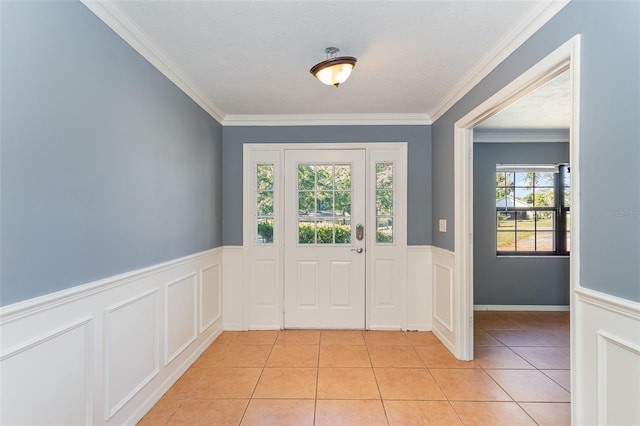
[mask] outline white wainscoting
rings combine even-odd
[[[105,309],[104,320],[104,381],[105,415],[104,420],[109,420],[115,415],[151,381],[159,372],[160,345],[159,306],[159,288],[153,288],[123,301],[119,301]]]
[[[275,280],[274,273],[267,274],[262,272],[256,278],[264,281],[270,289],[271,297],[262,293],[250,294],[256,286],[251,284],[251,276],[255,274],[256,265],[249,265],[248,254],[241,246],[224,246],[223,291],[224,330],[273,329],[280,328],[279,312],[274,309],[275,304],[273,297],[282,297],[272,280]],[[407,246],[407,287],[406,326],[407,330],[431,331],[432,324],[432,246]],[[384,294],[376,293],[376,302],[382,304]]]
[[[575,292],[573,314],[576,325],[575,330],[573,354],[574,383],[572,383],[573,403],[573,425],[640,425],[640,344],[640,303],[630,301],[584,288],[577,288]]]
[[[143,416],[222,331],[222,249],[218,248],[190,256],[0,308],[0,387],[2,392],[0,424],[63,424],[67,425],[98,424],[117,425],[134,424]]]
[[[432,261],[433,311],[433,320],[432,329],[434,333],[450,351],[455,352],[455,318],[457,306],[455,302],[454,283],[454,270],[455,256],[453,252],[434,246],[432,249]]]
[[[408,246],[407,251],[407,330],[428,331],[432,330],[432,307],[433,303],[432,294],[432,246]]]
[[[247,255],[245,249],[241,246],[225,246],[223,249],[223,301],[222,309],[224,313],[223,318],[223,322],[224,330],[231,330],[236,331],[247,330],[247,321],[245,316],[249,311],[247,300],[249,295],[245,293],[245,280],[248,280],[248,273],[245,273],[244,260]]]

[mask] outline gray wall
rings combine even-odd
[[[224,178],[223,211],[224,228],[223,233],[223,245],[242,245],[242,181],[243,143],[309,143],[332,142],[408,142],[408,199],[407,203],[408,239],[408,245],[431,245],[431,137],[430,126],[301,126],[279,127],[224,127],[223,132],[223,174]]]
[[[221,126],[216,122],[81,4],[76,2],[13,2],[1,1],[1,135],[0,304],[5,305],[211,248],[221,244]]]
[[[474,148],[473,173],[474,241],[474,303],[482,305],[568,305],[570,291],[570,263],[568,257],[497,257],[496,252],[496,229],[495,182],[496,164],[555,164],[569,161],[569,143],[475,143]]]
[[[636,301],[640,301],[640,177],[640,78],[640,2],[612,1],[587,1],[575,0],[570,3],[438,120],[432,125],[433,159],[433,230],[437,229],[437,220],[444,217],[453,226],[454,213],[453,192],[453,126],[455,122],[576,34],[582,34],[580,120],[581,202],[580,206],[581,234],[581,259],[580,282],[582,286]],[[450,250],[454,250],[454,232],[440,233],[435,232],[433,238],[434,245]]]

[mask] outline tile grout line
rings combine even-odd
[[[317,408],[318,396],[319,378],[320,364],[320,360],[322,345],[322,338],[323,332],[321,329],[320,334],[318,341],[318,353],[316,369],[316,382],[315,391],[314,406],[313,421],[313,425],[315,426],[317,419]]]
[[[242,424],[243,420],[254,397],[255,392],[266,367],[266,365],[272,353],[278,338],[280,334],[279,330],[274,340],[272,344],[271,343],[271,348],[268,355],[265,360],[264,365],[263,365],[258,378],[251,394],[248,400],[245,408],[238,424]]]
[[[486,371],[484,367],[480,366],[482,367],[480,367],[483,371],[504,393],[510,397],[512,401],[510,402],[514,402],[526,416],[532,420],[536,425],[538,425],[538,421],[537,423],[533,418],[520,404],[501,384],[497,382],[497,380]],[[495,401],[498,402],[502,402],[500,401]]]
[[[473,368],[483,371],[483,373],[491,378],[491,383],[493,383],[509,397],[511,401],[491,401],[481,399],[477,400],[456,400],[453,402],[469,402],[473,403],[484,402],[490,403],[505,402],[503,403],[515,402],[519,410],[524,412],[525,416],[536,423],[534,415],[529,413],[522,405],[529,403],[534,404],[536,403],[566,405],[567,401],[530,401],[526,400],[520,401],[516,400],[490,373],[496,371],[521,371],[536,372],[549,381],[570,394],[572,392],[567,389],[560,383],[563,379],[563,375],[556,375],[559,381],[547,374],[523,356],[514,350],[520,346],[510,346],[488,333],[486,333],[502,345],[497,347],[505,347],[509,348],[509,353],[524,361],[532,368],[501,368],[503,362],[498,362],[494,368],[486,367],[478,363],[478,366]],[[172,421],[177,420],[176,416],[187,400],[191,400],[197,387],[205,380],[206,374],[216,367],[211,365],[207,365],[199,368],[203,368],[202,373],[193,383],[188,389],[184,398],[180,399],[175,408],[168,417],[165,417],[164,424],[171,424]],[[270,345],[269,351],[261,368],[259,376],[248,399],[241,416],[239,422],[244,421],[248,412],[248,407],[254,399],[258,384],[262,378],[271,356],[274,355],[278,340],[282,335],[282,331],[278,331],[275,335],[275,338]],[[381,383],[377,375],[370,350],[376,346],[375,340],[371,345],[364,338],[364,332],[360,331],[367,353],[369,364],[375,380],[379,398],[383,406],[383,410],[387,424],[391,423],[389,416],[393,411],[387,412],[385,401],[381,388]],[[424,368],[427,372],[444,397],[448,404],[452,412],[462,424],[462,417],[452,404],[452,400],[445,394],[440,383],[435,378],[425,359],[417,352],[417,346],[430,346],[428,345],[420,345],[410,342],[411,347],[413,352],[417,354],[423,365],[420,369]],[[319,377],[323,334],[321,330],[317,342],[318,352],[315,358],[316,370],[315,397],[314,402],[313,425],[317,423],[317,417],[319,382]],[[227,351],[237,336],[232,336],[232,339],[224,346],[224,350],[214,358],[219,357]],[[543,345],[522,346],[522,347],[541,348],[549,348],[547,344]],[[411,400],[407,399],[406,402],[413,401],[415,404],[418,401],[437,401],[430,399],[419,399]],[[409,368],[418,368],[409,366],[397,367],[391,365],[390,368],[396,369]],[[423,417],[425,416],[424,407],[417,405]],[[546,370],[570,370],[566,368],[549,368]],[[443,367],[444,370],[456,370],[456,368],[447,367]],[[478,326],[478,330],[487,331]],[[550,346],[553,347],[565,347],[563,346]],[[249,342],[245,344],[253,344],[253,342]],[[495,345],[487,345],[492,348]],[[413,395],[411,397],[420,398]]]
[[[481,328],[483,331],[496,339],[502,343],[512,352],[519,357],[532,366],[534,371],[536,371],[547,377],[563,389],[564,387],[548,376],[530,361],[519,354],[514,350],[512,345],[508,345],[497,337],[490,334],[488,331]],[[518,401],[492,377],[489,373],[484,370],[488,370],[481,365],[481,367],[490,378],[509,396],[524,413],[529,418],[537,425],[540,425],[533,417],[521,404],[526,402],[524,401]],[[540,403],[561,403],[558,401],[545,401]],[[532,369],[509,369],[512,370],[516,370],[531,371]],[[528,347],[548,347],[546,346],[535,345],[537,346],[525,346]],[[514,346],[517,347],[522,347],[520,346]]]
[[[180,409],[188,399],[190,399],[194,389],[197,387],[204,378],[206,374],[213,366],[207,366],[205,367],[197,367],[199,368],[203,368],[204,370],[202,374],[198,379],[191,387],[184,398],[182,398],[180,403],[176,409],[166,420],[165,425],[168,425],[172,420]],[[183,378],[186,373],[193,367],[193,363],[178,379],[172,386],[173,387],[179,380]],[[222,353],[227,350],[228,344],[226,344]],[[211,345],[209,345],[205,351],[208,350]],[[219,357],[222,354],[218,354]]]
[[[420,354],[418,354],[422,361],[425,366],[427,372],[434,382],[442,394],[446,399],[446,401],[458,420],[459,420],[460,424],[464,425],[464,424],[458,412],[453,405],[451,401],[440,384],[433,375],[430,368],[427,364],[426,360],[424,360]],[[426,417],[423,410],[418,406],[422,414]],[[415,348],[416,345],[413,345],[417,353],[417,351]]]
[[[387,411],[384,401],[382,393],[374,367],[370,352],[369,351],[369,345],[366,340],[366,339],[363,333],[363,340],[365,341],[365,345],[369,359],[370,367],[372,371],[378,392],[380,401],[381,402],[386,421],[387,421],[387,425],[390,425],[389,417]]]

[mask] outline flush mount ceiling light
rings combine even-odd
[[[337,87],[348,79],[357,61],[355,57],[348,56],[336,57],[336,55],[339,51],[339,49],[335,47],[328,47],[324,50],[327,54],[327,60],[321,62],[313,66],[310,70],[311,73],[323,83],[327,85],[331,85]]]

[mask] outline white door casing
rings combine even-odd
[[[285,179],[285,151],[312,150],[333,151],[365,150],[365,216],[362,222],[366,225],[364,251],[366,280],[364,288],[365,324],[357,328],[376,329],[406,329],[408,320],[407,281],[406,209],[407,143],[403,142],[385,143],[244,144],[243,180],[244,196],[243,223],[242,272],[241,282],[227,288],[228,297],[242,301],[242,312],[234,312],[234,318],[241,319],[241,329],[281,329],[285,327],[285,246],[284,242],[285,204],[285,185],[290,179]],[[263,165],[274,165],[273,208],[272,217],[267,219],[273,220],[273,241],[266,241],[257,231],[256,221],[264,219],[258,213],[256,187],[257,168]],[[389,197],[388,191],[393,193],[393,215],[389,217],[389,212],[376,212],[376,197],[385,195]],[[376,166],[393,170],[393,184],[377,188],[376,179]],[[430,286],[430,282],[417,282],[414,276],[413,285]],[[384,222],[380,228],[382,232],[377,234],[377,222]]]
[[[579,285],[579,241],[580,235],[579,216],[579,185],[580,181],[579,150],[579,64],[580,36],[576,35],[512,82],[457,121],[454,126],[454,215],[455,243],[452,301],[450,305],[452,309],[453,326],[447,340],[451,343],[450,348],[457,358],[463,360],[473,360],[473,161],[473,128],[496,113],[533,91],[564,71],[569,70],[572,96],[571,102],[572,114],[570,132],[570,157],[572,177],[571,206],[572,212],[571,263],[570,277],[572,293],[571,305],[574,305],[573,292]],[[434,320],[434,332],[441,337],[446,334],[439,329]],[[444,305],[434,295],[434,306]]]
[[[365,150],[285,150],[285,194],[284,229],[285,235],[284,328],[324,328],[363,329],[365,325],[365,252],[366,235],[365,228]],[[364,235],[357,235],[358,226],[362,229]]]

